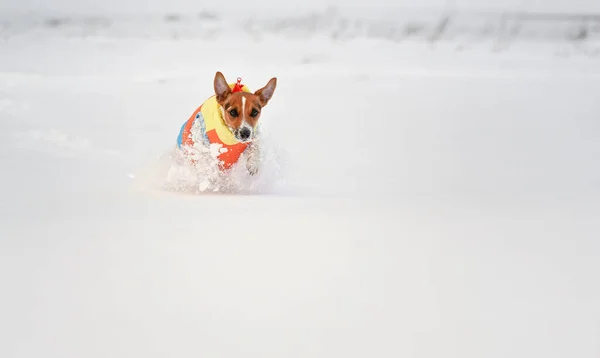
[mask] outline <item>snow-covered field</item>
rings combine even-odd
[[[263,357],[456,357],[464,358],[599,357],[600,347],[600,61],[580,46],[561,41],[520,41],[499,51],[495,41],[462,42],[392,41],[375,36],[338,39],[318,32],[298,37],[272,30],[261,35],[216,27],[200,36],[124,36],[119,29],[98,34],[42,27],[13,33],[10,23],[0,43],[0,358]],[[239,76],[254,90],[276,75],[279,87],[261,119],[269,136],[269,159],[254,183],[260,184],[261,192],[240,195],[174,193],[157,189],[164,163],[158,158],[174,146],[180,125],[212,91],[212,78],[218,69],[232,80]],[[140,30],[132,24],[127,34]]]

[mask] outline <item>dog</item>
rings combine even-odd
[[[226,171],[238,162],[243,153],[245,153],[247,173],[254,175],[259,171],[261,146],[260,141],[259,119],[262,111],[272,98],[277,85],[277,77],[271,78],[266,85],[255,92],[251,92],[247,86],[241,83],[241,78],[237,78],[237,83],[229,84],[221,72],[216,72],[213,85],[214,89],[214,94],[201,104],[181,127],[177,140],[177,145],[191,164],[197,164],[199,155],[207,154],[216,160],[221,171]]]

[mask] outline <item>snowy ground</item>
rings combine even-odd
[[[451,43],[394,42],[364,38],[336,42],[329,37],[299,38],[268,36],[257,42],[233,33],[218,40],[60,36],[40,33],[5,38],[0,44],[0,356],[8,358],[290,357],[598,357],[600,353],[600,168],[600,62],[561,43],[520,43],[503,52],[494,52],[492,43],[466,49]],[[160,168],[157,158],[173,146],[181,124],[212,89],[212,78],[219,69],[231,80],[240,75],[252,89],[264,85],[271,76],[279,77],[278,90],[261,118],[270,136],[271,159],[258,179],[268,190],[252,195],[198,195],[165,192],[147,187]]]

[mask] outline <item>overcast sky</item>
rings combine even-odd
[[[381,7],[385,6],[430,7],[442,7],[448,3],[453,4],[458,8],[485,10],[497,9],[542,11],[579,12],[595,12],[600,13],[600,0],[410,0],[279,0],[228,0],[220,2],[216,1],[192,0],[0,0],[0,11],[13,10],[26,10],[95,13],[135,12],[139,10],[163,12],[173,11],[175,12],[196,11],[207,8],[216,10],[220,7],[255,8],[274,6],[281,7],[292,7],[299,4],[303,8],[327,3],[336,5]]]

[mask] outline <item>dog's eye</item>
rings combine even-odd
[[[229,111],[229,114],[233,117],[237,117],[238,115],[238,111],[235,109],[233,109]]]
[[[255,109],[252,109],[251,113],[250,114],[251,117],[255,117],[257,116],[259,112]]]

